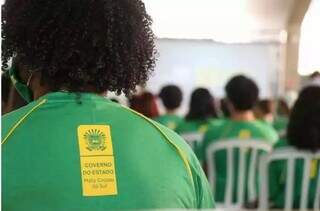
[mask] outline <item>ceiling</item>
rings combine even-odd
[[[144,0],[147,10],[154,20],[154,31],[159,38],[173,38],[196,39],[211,39],[224,42],[239,42],[262,41],[281,41],[286,34],[285,32],[290,21],[294,16],[296,8],[301,4],[309,2],[311,0],[160,0]],[[301,22],[302,17],[296,19]]]

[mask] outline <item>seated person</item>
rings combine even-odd
[[[278,99],[276,107],[277,105],[275,120],[274,118],[273,126],[277,132],[280,137],[281,138],[285,138],[286,136],[288,121],[290,113],[290,108],[287,102],[283,99]]]
[[[5,67],[13,56],[16,65],[9,70],[16,83],[18,79],[21,86],[16,86],[20,93],[31,97],[28,105],[6,115],[2,119],[2,209],[18,211],[27,210],[33,211],[56,210],[88,210],[92,211],[125,209],[130,210],[170,208],[212,208],[214,204],[206,178],[194,154],[179,136],[169,129],[117,103],[112,102],[104,97],[108,91],[130,95],[138,84],[144,85],[155,65],[155,38],[151,29],[151,20],[142,1],[138,0],[56,0],[52,1],[32,0],[8,0],[2,7],[2,21],[3,30],[2,61]]]
[[[174,85],[170,85],[163,87],[160,92],[159,97],[161,99],[166,111],[167,112],[154,120],[164,125],[173,130],[175,130],[178,125],[183,121],[183,118],[177,115],[176,112],[179,107],[180,107],[182,100],[182,92],[179,87],[178,87]]]
[[[274,112],[274,108],[273,101],[271,100],[265,99],[263,100],[259,100],[254,109],[254,113],[256,118],[261,121],[270,125],[272,125],[274,121],[274,115],[273,117]]]
[[[289,121],[287,139],[279,142],[275,145],[275,148],[280,148],[288,146],[292,146],[298,149],[315,152],[320,150],[320,87],[314,86],[310,86],[303,89],[300,94],[299,97],[294,106]],[[276,161],[271,164],[269,171],[269,194],[272,207],[280,209],[284,207],[285,195],[286,166],[285,161]],[[315,198],[316,186],[320,165],[320,160],[313,160],[311,164],[310,181],[310,191],[308,195],[308,207],[313,209],[313,203]],[[294,208],[298,208],[300,204],[301,191],[303,172],[303,162],[298,160],[295,167],[295,172],[294,201]]]
[[[208,89],[200,88],[194,90],[191,96],[189,111],[184,120],[181,124],[177,126],[176,132],[180,134],[192,133],[196,133],[203,134],[207,131],[208,125],[212,123],[214,119],[218,116],[215,108],[214,99],[210,93]],[[192,146],[196,153],[198,149],[201,140],[192,140],[194,144]]]
[[[152,93],[145,91],[144,90],[141,94],[137,95],[135,95],[129,100],[130,108],[140,113],[149,118],[156,118],[159,116],[159,112],[155,97]]]
[[[200,152],[199,159],[205,163],[206,150],[209,145],[220,140],[235,139],[259,139],[271,144],[275,144],[278,139],[276,131],[270,126],[258,120],[256,120],[253,112],[253,108],[258,100],[259,91],[257,86],[253,80],[244,76],[240,75],[232,78],[227,84],[225,88],[229,107],[231,112],[231,118],[229,119],[221,120],[220,125],[211,125],[205,135],[203,143]],[[223,202],[224,200],[226,180],[226,152],[218,152],[216,158],[216,166],[217,170],[216,175],[216,189],[215,198],[217,202]]]

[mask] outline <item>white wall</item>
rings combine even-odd
[[[200,86],[209,88],[215,96],[220,97],[224,95],[224,86],[230,77],[236,74],[242,73],[255,79],[261,91],[261,97],[268,97],[276,95],[277,85],[277,74],[279,67],[279,45],[270,43],[236,44],[224,44],[218,43],[208,40],[182,40],[160,39],[156,42],[159,53],[156,69],[153,75],[150,79],[147,85],[147,89],[157,94],[163,85],[172,83],[180,86],[183,90],[185,96],[182,110],[183,114],[187,109],[190,94],[193,89]]]

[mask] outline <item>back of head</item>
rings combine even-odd
[[[97,0],[93,1],[83,0],[56,0],[52,1],[30,0],[10,0],[5,2],[2,11],[3,29],[2,33],[3,39],[2,58],[5,69],[10,58],[16,56],[19,63],[32,73],[37,72],[41,80],[41,84],[45,84],[49,91],[67,90],[73,92],[90,92],[101,93],[107,91],[123,92],[127,94],[131,93],[137,85],[146,83],[150,72],[154,70],[155,54],[154,34],[151,29],[152,20],[146,12],[144,4],[141,0]]]
[[[201,88],[197,88],[199,89],[194,90],[191,96],[191,98],[189,112],[186,117],[187,120],[205,120],[209,118],[217,117],[217,113],[215,109],[213,96],[211,95],[208,89]]]
[[[141,95],[135,96],[130,100],[130,107],[134,110],[150,118],[155,118],[159,116],[159,113],[155,97],[152,93],[148,92],[143,92]]]
[[[227,84],[225,88],[228,100],[233,106],[235,110],[239,111],[243,111],[252,110],[254,107],[258,99],[259,94],[259,90],[256,84],[253,80],[242,75],[238,75],[238,76],[233,77]]]
[[[178,87],[174,85],[169,85],[164,87],[163,87],[160,92],[159,96],[161,99],[163,103],[163,104],[167,110],[174,110],[180,107],[182,100],[182,92],[179,87]]]
[[[294,146],[300,149],[304,149],[312,151],[320,150],[320,87],[315,86],[311,86],[303,89],[300,93],[299,97],[294,106],[291,113],[288,127],[287,136],[289,143]]]

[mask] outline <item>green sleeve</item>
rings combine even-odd
[[[188,145],[184,142],[182,138],[172,131],[166,128],[161,127],[171,139],[174,143],[178,145],[181,150],[186,154],[190,166],[193,179],[193,183],[194,185],[197,202],[197,208],[201,209],[208,208],[214,208],[215,206],[214,202],[214,198],[212,194],[210,186],[207,179],[197,158]]]
[[[277,143],[279,139],[279,138],[278,134],[274,128],[269,125],[265,124],[259,124],[259,129],[263,136],[263,138],[265,138],[268,142],[269,140],[269,143],[273,145],[277,144]]]
[[[193,172],[193,176],[196,190],[198,206],[199,209],[211,208],[215,208],[214,198],[211,191],[210,185],[198,161],[194,161],[196,162],[194,166],[197,168],[196,172]]]

